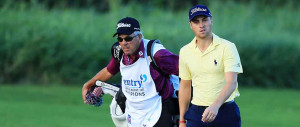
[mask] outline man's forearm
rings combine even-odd
[[[237,85],[237,73],[231,72],[226,72],[225,76],[226,80],[226,83],[222,90],[220,94],[214,103],[216,105],[220,107],[231,95],[234,91]]]
[[[91,79],[84,84],[82,88],[82,98],[85,103],[86,103],[86,95],[88,91],[91,87],[91,86],[95,85],[96,81],[97,80],[106,81],[112,77],[113,75],[108,71],[106,67],[104,68],[99,72]]]
[[[108,71],[106,67],[104,68],[96,74],[93,78],[89,80],[86,84],[94,84],[97,80],[106,81],[110,79],[113,75]]]
[[[179,99],[180,115],[180,121],[184,120],[184,116],[189,106],[189,104],[191,97],[191,85],[190,81],[181,81],[179,91]]]

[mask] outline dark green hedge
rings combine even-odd
[[[115,12],[99,13],[89,10],[56,9],[48,10],[38,6],[28,8],[25,4],[18,8],[0,7],[0,83],[43,83],[47,84],[52,83],[77,84],[81,85],[88,80],[102,68],[106,66],[110,58],[110,48],[112,44],[116,39],[111,37],[115,30],[115,25],[117,21],[125,16],[134,16],[139,20],[145,37],[151,39],[160,39],[166,48],[177,54],[182,46],[188,43],[193,38],[193,34],[189,27],[186,11],[173,12],[154,8],[150,10],[138,5],[128,5]],[[235,43],[239,51],[244,71],[239,77],[239,84],[243,86],[278,87],[300,88],[300,69],[297,64],[300,63],[300,51],[299,22],[298,24],[300,9],[290,8],[288,5],[275,10],[271,7],[267,7],[261,10],[257,7],[255,2],[248,7],[248,4],[228,3],[226,8],[222,8],[223,4],[217,2],[209,4],[214,17],[214,33]],[[112,82],[119,82],[119,74]]]
[[[22,82],[47,83],[74,83],[81,82],[88,79],[100,69],[105,64],[100,64],[101,61],[108,61],[108,55],[104,53],[109,51],[108,44],[103,43],[99,37],[100,33],[93,29],[98,26],[89,26],[90,22],[79,18],[84,18],[83,14],[65,12],[64,14],[60,14],[60,12],[55,12],[49,13],[42,10],[19,10],[17,11],[2,11],[1,15],[7,16],[5,18],[1,19],[0,24],[1,29],[0,33],[1,61],[0,65],[1,69],[0,72],[1,82]]]
[[[247,84],[253,86],[273,87],[277,87],[300,88],[300,69],[298,63],[300,63],[300,47],[295,45],[294,43],[278,43],[274,42],[269,42],[257,44],[251,44],[251,42],[244,42],[247,44],[240,46],[239,51],[241,59],[243,65],[244,73],[239,76],[239,84]]]

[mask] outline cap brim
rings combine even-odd
[[[117,35],[121,34],[130,35],[135,31],[130,30],[132,31],[121,30],[117,32],[112,36],[115,37]]]
[[[192,20],[197,16],[204,15],[202,16],[213,17],[211,15],[204,13],[200,13],[196,14],[195,13],[192,17],[191,15],[190,22]]]

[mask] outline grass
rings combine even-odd
[[[109,110],[110,97],[105,95],[103,105],[100,107],[94,107],[83,103],[81,99],[81,87],[77,86],[63,86],[55,85],[51,86],[19,85],[0,85],[0,126],[3,127],[76,127],[89,126],[94,127],[98,126],[113,127],[113,123],[110,117]],[[242,123],[242,127],[267,127],[271,126],[282,127],[296,127],[298,122],[298,114],[300,114],[300,102],[295,100],[300,97],[299,91],[287,89],[268,89],[246,88],[240,88],[241,95],[242,96],[236,99],[241,111]]]
[[[0,89],[1,96],[0,99],[0,126],[3,127],[78,127],[89,126],[93,127],[100,126],[105,124],[106,127],[114,127],[109,112],[109,97],[106,95],[104,103],[101,108],[90,106],[82,102],[81,97],[81,87],[51,86],[1,86]]]
[[[242,120],[242,125],[245,127],[283,127],[294,127],[298,126],[298,115],[300,112],[299,108],[300,106],[300,102],[295,100],[300,97],[300,92],[295,90],[281,89],[253,89],[240,88],[241,93],[241,97],[237,99],[237,103],[239,104],[241,112]]]

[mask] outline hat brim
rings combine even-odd
[[[117,35],[123,34],[127,35],[131,35],[134,31],[135,30],[130,30],[126,29],[122,28],[124,29],[117,30],[117,32],[112,36],[115,37]]]
[[[206,13],[198,13],[196,14],[195,14],[191,16],[189,21],[191,21],[197,16],[203,15],[202,16],[212,17],[213,16]]]

